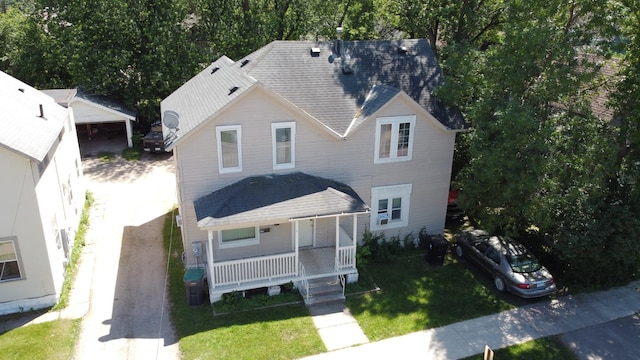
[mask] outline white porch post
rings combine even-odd
[[[340,243],[339,234],[340,236],[339,227],[339,221],[340,217],[336,215],[335,241],[336,243],[335,252],[335,256],[334,263],[335,271],[338,271],[338,267],[339,251]]]
[[[295,220],[293,226],[294,224],[294,234],[295,266],[295,271],[297,276],[300,276],[299,269],[299,221]]]
[[[129,148],[133,147],[132,136],[132,131],[131,120],[126,118],[125,123],[127,138],[127,143]]]
[[[353,254],[354,260],[353,258],[354,267],[357,266],[356,262],[357,256],[356,258],[357,244],[357,216],[355,213],[353,216],[353,226],[352,239],[353,245],[352,243],[353,249]]]
[[[207,255],[208,261],[209,276],[212,278],[209,281],[211,286],[215,287],[215,276],[213,270],[213,266],[214,262],[213,257],[213,233],[210,229],[208,232],[208,250]]]

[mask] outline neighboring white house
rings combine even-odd
[[[136,121],[136,115],[121,104],[110,99],[108,97],[92,95],[79,89],[48,89],[41,91],[54,98],[57,103],[65,107],[69,107],[73,109],[75,124],[81,129],[85,136],[91,137],[91,131],[98,131],[100,127],[122,138],[126,137],[127,147],[133,147],[132,136],[132,121]]]
[[[426,40],[401,40],[397,41],[315,42],[293,41],[274,41],[237,62],[223,56],[179,88],[161,103],[166,150],[174,152],[182,234],[188,267],[204,267],[212,303],[225,292],[272,286],[292,281],[302,288],[305,296],[309,280],[318,279],[357,281],[356,249],[365,229],[388,236],[412,234],[416,237],[423,226],[430,233],[443,233],[455,139],[455,134],[467,127],[459,111],[444,105],[430,93],[443,82],[442,73]]]
[[[83,207],[85,196],[80,156],[72,110],[58,105],[51,97],[0,71],[0,170],[0,292],[0,314],[26,311],[54,305],[59,298],[64,280],[64,275]]]

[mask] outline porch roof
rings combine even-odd
[[[332,180],[297,172],[292,174],[249,177],[197,199],[194,204],[199,228],[211,228],[254,223],[267,222],[271,220],[279,221],[289,219],[359,213],[367,212],[369,208],[352,188],[345,184]]]

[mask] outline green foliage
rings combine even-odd
[[[128,147],[123,150],[122,155],[123,158],[130,161],[135,161],[139,160],[144,152],[141,147],[134,147],[136,146],[129,148]]]
[[[77,275],[78,267],[78,263],[86,242],[86,233],[90,224],[89,219],[91,207],[93,206],[94,200],[93,194],[87,190],[85,197],[85,201],[81,216],[79,225],[74,240],[69,262],[65,271],[65,278],[58,303],[51,310],[59,310],[67,307],[71,288]]]
[[[75,344],[79,336],[81,324],[81,319],[70,320],[66,319],[58,320],[25,326],[0,334],[0,349],[2,349],[2,358],[19,360],[36,359],[42,359],[61,360],[70,359],[74,357]]]

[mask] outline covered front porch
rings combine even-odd
[[[368,213],[369,209],[352,189],[340,183],[300,173],[295,174],[250,178],[233,185],[240,189],[226,188],[195,201],[199,227],[208,232],[205,266],[211,303],[217,300],[225,293],[285,284],[289,282],[304,288],[310,280],[333,277],[357,281],[356,252],[358,233],[358,215]],[[232,211],[222,207],[216,212],[211,207],[221,203],[237,209],[237,204],[230,204],[227,197],[242,204],[242,209]],[[255,185],[260,185],[262,198],[257,200],[251,196],[257,194]],[[280,194],[276,199],[266,199],[273,194]],[[258,202],[255,206],[248,206],[247,202]]]
[[[291,225],[294,230],[293,250],[288,252],[223,261],[214,261],[214,252],[210,250],[216,247],[210,238],[206,247],[207,262],[206,269],[211,302],[217,301],[224,293],[280,285],[291,282],[300,287],[304,287],[310,280],[322,278],[344,276],[349,282],[358,280],[358,272],[356,264],[357,233],[357,215],[353,214],[349,222],[353,231],[350,235],[340,224],[340,216],[335,216],[336,230],[333,246],[300,246],[300,236],[299,225],[302,220],[292,220]]]

